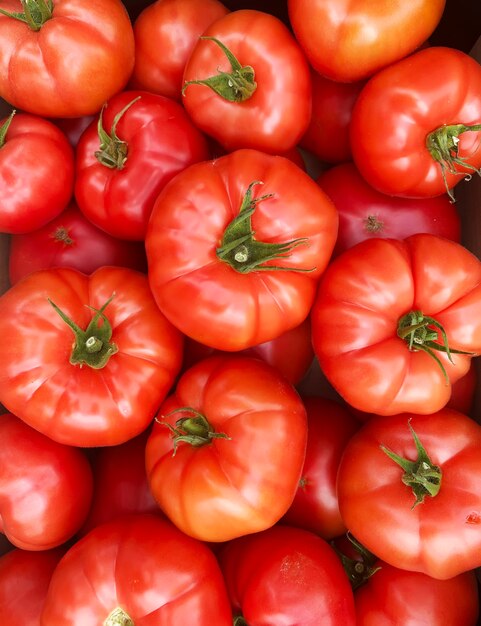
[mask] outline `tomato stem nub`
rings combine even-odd
[[[104,310],[111,301],[115,295],[114,293],[100,309],[90,307],[95,313],[87,327],[84,331],[72,320],[53,302],[49,298],[48,300],[55,310],[66,324],[71,328],[75,336],[75,342],[69,360],[71,364],[80,366],[87,365],[94,369],[101,369],[106,365],[112,355],[118,351],[116,344],[110,342],[112,335],[112,328],[107,318],[104,314]]]
[[[21,0],[21,2],[24,12],[10,12],[0,8],[0,13],[6,16],[26,23],[32,31],[39,31],[45,22],[52,18],[54,6],[53,5],[53,0]]]
[[[119,138],[116,133],[117,125],[120,120],[129,108],[142,97],[138,96],[130,102],[115,116],[111,127],[110,134],[106,132],[103,126],[103,112],[107,104],[104,104],[100,112],[97,128],[100,144],[100,149],[94,153],[97,160],[103,165],[111,169],[123,169],[127,160],[128,148],[127,143]]]
[[[135,626],[134,622],[130,616],[121,608],[117,607],[110,613],[104,622],[102,626]]]
[[[360,558],[352,558],[343,553],[333,540],[330,544],[337,554],[350,581],[351,587],[354,591],[368,581],[368,579],[381,569],[380,566],[376,565],[377,557],[366,548],[359,542],[347,531],[346,536],[358,554]]]
[[[465,132],[476,132],[481,130],[481,124],[471,125],[455,124],[442,126],[428,134],[426,138],[426,146],[432,157],[440,166],[447,193],[452,202],[455,202],[454,194],[448,186],[446,178],[446,172],[459,176],[463,176],[469,180],[473,172],[481,176],[481,168],[479,169],[467,162],[466,157],[459,156],[459,135]],[[460,167],[471,171],[472,173],[464,171],[457,169]]]
[[[255,91],[257,86],[254,69],[250,66],[242,66],[232,52],[220,41],[213,37],[202,36],[200,39],[213,41],[219,46],[226,56],[231,65],[231,73],[221,71],[217,74],[202,80],[194,80],[186,81],[182,89],[183,96],[187,87],[194,84],[207,86],[224,99],[230,102],[242,102],[249,99]]]
[[[219,260],[227,263],[236,271],[243,274],[258,270],[271,271],[276,270],[304,272],[312,271],[316,268],[304,269],[271,265],[263,265],[268,261],[284,258],[290,255],[292,249],[300,245],[308,244],[308,238],[299,238],[283,243],[268,243],[257,241],[252,226],[251,219],[257,205],[262,201],[271,198],[274,194],[267,194],[253,199],[253,187],[264,183],[260,181],[254,181],[249,186],[243,199],[239,213],[229,224],[224,232],[220,247],[216,248],[216,254]]]
[[[411,488],[415,497],[415,501],[412,508],[424,502],[425,496],[435,497],[438,493],[441,487],[442,471],[440,467],[433,464],[420,440],[411,425],[411,420],[409,420],[408,425],[412,433],[418,455],[415,461],[408,460],[400,456],[382,445],[380,447],[386,454],[404,470],[402,478],[402,482],[406,485]]]
[[[175,413],[187,413],[191,417],[184,417],[177,420],[174,426],[163,420],[156,418],[156,421],[166,426],[170,429],[173,441],[173,456],[175,456],[179,442],[184,442],[189,444],[194,447],[200,447],[210,443],[216,438],[225,439],[231,439],[224,433],[217,433],[212,427],[204,415],[191,407],[180,407],[170,412],[163,416],[164,418]]]

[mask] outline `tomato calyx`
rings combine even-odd
[[[364,229],[369,233],[377,233],[382,231],[384,227],[384,223],[378,216],[374,215],[368,215],[364,221]]]
[[[162,420],[156,419],[156,421],[168,427],[171,432],[173,441],[173,457],[176,453],[179,442],[184,442],[194,447],[201,447],[212,442],[215,439],[231,439],[224,433],[219,433],[215,431],[203,414],[191,407],[181,407],[165,415],[164,417],[177,413],[187,413],[191,417],[184,417],[177,420],[174,426]]]
[[[257,241],[252,226],[251,219],[258,203],[273,196],[273,194],[266,194],[257,198],[252,198],[254,185],[264,184],[261,181],[254,181],[249,186],[243,199],[239,213],[229,224],[224,232],[220,247],[215,250],[218,259],[229,264],[236,271],[243,274],[260,270],[307,271],[312,271],[316,268],[307,269],[295,268],[272,265],[263,265],[268,261],[284,258],[290,255],[293,248],[308,243],[308,238],[299,238],[283,243],[269,243]]]
[[[330,544],[337,554],[349,579],[353,591],[355,591],[369,580],[381,567],[376,565],[377,557],[372,553],[347,531],[346,536],[355,551],[356,557],[350,557],[340,550],[335,541],[331,541]]]
[[[182,89],[183,96],[186,90],[189,85],[201,85],[209,87],[218,95],[230,102],[242,102],[249,99],[253,94],[257,88],[257,84],[255,80],[255,70],[250,66],[242,66],[232,52],[220,41],[214,37],[203,36],[200,39],[212,41],[218,45],[225,54],[231,65],[231,72],[224,72],[219,70],[218,74],[212,76],[205,79],[186,81]]]
[[[73,365],[87,365],[94,369],[101,369],[107,364],[111,356],[117,352],[118,348],[115,343],[110,342],[112,335],[112,328],[107,318],[104,314],[104,310],[111,301],[115,295],[114,293],[100,309],[90,307],[95,313],[87,327],[84,331],[60,309],[52,300],[48,299],[49,302],[62,319],[72,330],[75,336],[75,340],[69,361]]]
[[[110,134],[106,132],[103,126],[103,113],[107,104],[104,104],[100,112],[97,128],[100,144],[100,149],[94,153],[97,160],[103,165],[111,169],[123,170],[127,160],[128,150],[128,144],[119,138],[116,131],[118,123],[129,108],[139,100],[142,96],[138,96],[130,102],[115,116],[110,130]]]
[[[441,468],[433,463],[429,457],[425,449],[411,425],[411,420],[408,420],[408,425],[410,429],[415,443],[416,449],[418,455],[416,460],[412,461],[404,458],[390,450],[383,445],[379,446],[384,453],[404,470],[402,481],[405,485],[411,488],[415,497],[415,501],[411,509],[424,502],[425,496],[435,497],[441,488],[442,474]]]
[[[6,135],[16,112],[15,108],[5,121],[0,127],[0,149],[4,146],[6,138]]]
[[[455,124],[442,126],[428,134],[426,138],[426,146],[432,157],[440,166],[447,193],[451,199],[451,203],[455,201],[454,194],[449,188],[446,179],[446,172],[460,176],[464,176],[468,181],[473,175],[469,172],[457,170],[458,167],[467,169],[481,176],[481,168],[479,169],[467,162],[465,157],[459,156],[459,135],[465,132],[476,132],[481,130],[481,124],[471,125]]]
[[[63,244],[64,248],[70,246],[74,244],[74,241],[70,235],[69,231],[65,226],[60,226],[55,229],[55,231],[49,235],[53,239],[57,242]]]
[[[21,0],[21,2],[24,12],[10,12],[0,8],[0,13],[8,17],[10,17],[26,23],[32,31],[39,31],[45,22],[52,18],[54,6],[53,5],[53,0]]]
[[[116,607],[108,616],[104,622],[103,626],[135,626],[134,622],[130,616],[120,607]]]
[[[233,617],[233,626],[248,626],[248,624],[244,617],[242,615],[238,615]]]

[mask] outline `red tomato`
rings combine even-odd
[[[0,623],[10,626],[38,626],[40,622],[40,617],[52,574],[63,553],[62,548],[37,552],[15,549],[0,558]]]
[[[71,267],[88,274],[105,265],[128,267],[146,272],[147,268],[144,245],[140,242],[124,241],[113,237],[93,224],[80,212],[75,204],[71,203],[59,216],[37,230],[21,235],[13,235],[10,240],[9,257],[9,277],[12,285],[25,276],[34,271],[56,267]]]
[[[261,626],[273,624],[297,624],[305,626],[354,626],[355,622],[353,593],[347,577],[335,552],[325,540],[306,530],[277,525],[265,531],[228,542],[220,552],[219,559],[226,582],[234,614],[234,624],[248,624],[252,626]]]
[[[28,426],[11,414],[0,414],[0,430],[2,445],[0,449],[0,529],[16,547],[28,550],[44,550],[61,545],[77,532],[85,520],[91,503],[93,485],[91,469],[86,457],[80,450],[57,443]]]
[[[288,0],[289,19],[297,39],[304,50],[311,64],[316,71],[330,79],[343,82],[351,82],[366,78],[374,74],[382,68],[406,56],[426,41],[435,29],[442,17],[445,6],[445,0],[392,0],[388,2],[367,2],[363,0]]]
[[[247,349],[241,352],[246,356],[258,357],[271,365],[284,375],[291,384],[295,385],[299,383],[307,373],[314,357],[311,339],[311,331],[310,318],[306,318],[300,325],[272,340]],[[183,364],[184,370],[202,359],[215,353],[223,353],[186,337]]]
[[[384,193],[408,197],[430,197],[440,195],[451,189],[465,177],[474,173],[481,165],[481,65],[466,53],[448,47],[431,47],[422,50],[382,70],[369,80],[359,95],[353,110],[351,122],[351,146],[354,160],[361,174],[371,186]]]
[[[210,24],[230,12],[220,0],[156,0],[142,10],[134,23],[135,51],[135,63],[129,85],[134,89],[142,89],[178,100],[182,99],[181,94],[184,68],[191,53],[199,38]]]
[[[443,409],[430,415],[403,414],[371,419],[351,438],[344,451],[339,468],[337,486],[340,511],[345,524],[352,534],[369,550],[394,567],[423,573],[438,579],[445,580],[481,565],[481,495],[479,489],[481,477],[481,461],[479,455],[481,443],[481,426],[469,417],[450,409]]]
[[[472,355],[481,351],[481,261],[459,243],[427,234],[416,234],[402,241],[378,238],[363,241],[336,258],[324,274],[311,315],[313,343],[321,368],[331,384],[350,405],[362,411],[386,415],[409,411],[415,413],[432,413],[443,407],[450,399],[452,384],[468,372]],[[447,344],[451,351],[451,361],[445,351]]]
[[[402,239],[417,233],[428,233],[460,242],[461,238],[461,221],[457,210],[446,193],[434,198],[412,199],[387,195],[377,191],[366,182],[353,163],[345,163],[334,167],[324,172],[317,178],[317,182],[333,201],[339,214],[339,232],[334,252],[336,256],[364,239],[380,237]]]
[[[306,456],[296,495],[289,509],[282,519],[284,523],[312,531],[325,539],[332,539],[347,531],[339,511],[336,489],[336,480],[339,463],[346,444],[352,435],[356,432],[360,425],[353,415],[341,404],[333,400],[317,396],[303,397],[308,419],[308,434]]]
[[[71,118],[59,118],[52,120],[66,135],[71,145],[75,148],[82,133],[97,116],[92,115],[86,115],[86,116]]]
[[[0,122],[2,136],[0,136],[0,195],[2,199],[0,206],[0,231],[7,233],[26,233],[41,227],[64,210],[73,194],[74,176],[74,153],[65,135],[50,121],[37,116],[13,112],[9,117]]]
[[[213,554],[207,546],[183,534],[169,522],[153,515],[130,515],[99,526],[71,547],[58,564],[53,574],[41,618],[40,626],[117,626],[121,625],[152,626],[156,624],[177,625],[188,624],[194,620],[197,626],[232,626],[232,618],[222,574]]]
[[[184,71],[183,104],[196,125],[230,151],[242,148],[251,148],[277,154],[287,151],[296,145],[308,126],[311,112],[311,78],[308,64],[298,44],[285,24],[274,16],[264,12],[246,9],[234,11],[215,21],[205,32],[192,51]]]
[[[332,203],[308,175],[286,158],[273,156],[253,150],[239,150],[223,157],[189,167],[174,178],[163,190],[155,203],[145,240],[151,289],[160,309],[184,334],[199,342],[221,350],[237,351],[274,339],[303,322],[308,315],[314,299],[319,277],[328,263],[337,235],[337,214]]]
[[[301,146],[326,163],[339,163],[351,159],[350,132],[350,121],[354,104],[364,84],[364,80],[351,83],[342,83],[330,80],[312,70],[312,113],[310,123],[300,142]]]
[[[0,299],[0,330],[4,338],[0,345],[0,401],[7,409],[41,432],[62,443],[79,446],[102,446],[122,443],[140,433],[148,426],[171,386],[180,368],[183,348],[181,335],[164,317],[154,302],[145,275],[126,268],[102,267],[89,276],[69,268],[42,270],[29,275],[8,290]]]
[[[82,535],[103,523],[114,519],[125,513],[162,513],[153,497],[148,484],[145,466],[145,448],[149,431],[148,430],[122,444],[95,449],[91,463],[94,477],[94,489],[91,506],[86,520],[81,529]]]
[[[288,509],[296,491],[304,460],[307,435],[306,411],[300,398],[292,385],[272,367],[260,360],[241,356],[214,356],[197,363],[182,375],[173,394],[162,405],[146,447],[146,465],[149,483],[154,497],[168,517],[185,533],[204,541],[219,542],[266,529],[276,523]]]
[[[120,0],[37,0],[36,4],[15,0],[0,0],[0,10],[27,16],[27,21],[0,14],[0,37],[2,53],[0,57],[0,96],[19,109],[46,117],[77,117],[97,113],[105,101],[125,86],[132,71],[134,62],[134,39],[132,26],[127,11]]]
[[[124,91],[110,99],[100,118],[89,125],[80,138],[76,151],[76,166],[75,197],[80,209],[91,222],[113,236],[128,240],[143,240],[153,205],[160,191],[171,178],[191,164],[207,159],[210,155],[206,139],[192,123],[180,104],[166,97],[141,91]],[[103,130],[98,129],[100,121]]]

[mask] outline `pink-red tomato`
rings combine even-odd
[[[93,488],[92,472],[88,460],[81,450],[58,443],[35,430],[11,414],[5,413],[0,416],[0,436],[2,443],[0,450],[0,529],[16,547],[28,550],[46,550],[63,544],[76,533],[84,522],[91,504]]]
[[[180,101],[184,69],[188,59],[199,38],[210,24],[230,12],[220,0],[157,0],[145,6],[136,19],[134,25],[135,49],[135,63],[129,84],[132,89],[141,89],[175,99]]]
[[[154,497],[168,517],[185,533],[205,541],[220,542],[268,528],[276,523],[287,510],[295,494],[304,461],[307,436],[306,410],[294,387],[279,373],[265,362],[248,356],[211,356],[194,365],[181,376],[174,392],[161,406],[146,447],[146,464],[148,479]]]
[[[0,232],[13,234],[29,232],[41,227],[54,218],[65,209],[73,194],[74,178],[74,153],[64,133],[51,122],[38,116],[13,112],[9,117],[0,122],[4,135],[0,137]]]

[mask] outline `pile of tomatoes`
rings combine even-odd
[[[456,194],[481,172],[481,64],[465,50],[430,42],[445,17],[446,0],[344,3],[337,0],[292,0],[255,6],[217,0],[160,0],[133,4],[117,0],[0,0],[0,227],[7,270],[0,302],[0,554],[0,624],[11,626],[229,626],[421,626],[476,626],[480,612],[476,570],[481,566],[481,427],[472,410],[476,385],[475,359],[481,352],[481,260],[463,244]]]

